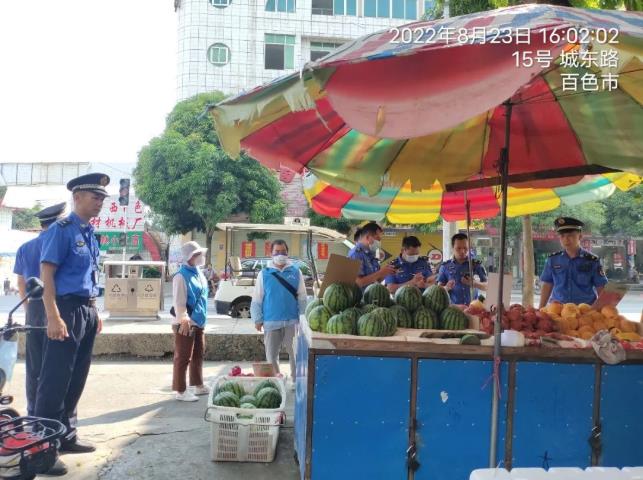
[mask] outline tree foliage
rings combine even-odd
[[[618,191],[610,197],[602,202],[605,207],[605,221],[602,226],[601,231],[604,235],[622,234],[628,236],[643,236],[643,185],[640,185],[627,192]]]
[[[309,209],[306,216],[311,220],[311,225],[328,228],[336,231],[345,235],[348,235],[354,227],[363,222],[360,220],[355,220],[351,219],[330,217],[319,214],[310,209]]]
[[[40,228],[40,223],[38,219],[35,215],[38,212],[43,208],[39,205],[35,205],[35,206],[29,209],[21,210],[14,210],[12,217],[12,229],[19,230],[34,230]]]
[[[252,223],[281,223],[285,210],[280,194],[280,184],[273,173],[245,154],[236,159],[231,158],[221,149],[211,116],[204,114],[207,105],[222,100],[224,96],[217,91],[198,95],[177,104],[167,118],[165,130],[162,135],[151,140],[140,152],[137,166],[134,172],[137,195],[150,206],[164,229],[169,233],[186,233],[195,229],[206,233],[207,241],[210,242],[217,223],[223,221],[236,214],[246,214]]]

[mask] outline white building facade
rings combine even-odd
[[[323,57],[342,43],[366,34],[414,21],[423,16],[426,0],[174,0],[178,19],[178,49],[177,96],[179,101],[200,93],[217,90],[227,94],[236,94],[267,82],[284,74],[299,70],[306,62]]]

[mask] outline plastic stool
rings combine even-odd
[[[621,470],[615,467],[589,467],[585,469],[585,473],[587,480],[621,480],[624,478]]]
[[[548,480],[580,480],[585,478],[585,472],[581,469],[577,467],[553,467],[548,470]]]
[[[628,480],[643,480],[643,467],[624,467],[622,470],[622,475],[623,479]]]
[[[477,469],[473,471],[470,475],[469,480],[513,480],[510,474],[505,468],[490,468],[486,469]]]
[[[550,478],[548,474],[544,469],[540,468],[515,468],[511,470],[511,480],[549,480]]]

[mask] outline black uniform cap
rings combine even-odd
[[[51,206],[47,207],[40,211],[35,214],[35,215],[39,220],[41,224],[47,224],[52,223],[60,217],[63,213],[65,211],[66,203],[61,203]]]
[[[105,188],[110,182],[109,176],[101,173],[90,173],[70,180],[67,184],[67,189],[74,193],[80,191],[86,191],[105,196],[109,196]]]
[[[574,218],[570,217],[560,217],[555,220],[555,228],[558,233],[562,233],[572,231],[581,231],[584,226],[584,223]]]

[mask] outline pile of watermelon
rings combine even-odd
[[[213,405],[218,406],[251,409],[272,409],[280,407],[282,399],[278,385],[272,380],[266,379],[257,384],[251,393],[246,392],[240,383],[233,381],[226,381],[220,384],[213,399]]]
[[[395,334],[397,328],[462,330],[468,328],[468,318],[462,310],[450,304],[450,299],[446,289],[436,285],[427,288],[423,294],[417,287],[408,285],[397,290],[393,299],[385,286],[379,283],[371,284],[363,293],[358,286],[337,283],[327,287],[322,298],[315,299],[307,306],[305,314],[310,328],[314,331],[332,334],[342,334],[366,336],[390,336]]]

